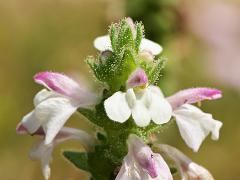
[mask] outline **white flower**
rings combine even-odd
[[[88,149],[94,144],[95,140],[90,135],[83,131],[76,129],[64,127],[65,128],[62,128],[54,139],[51,143],[46,145],[44,142],[45,141],[40,141],[36,146],[31,149],[30,154],[30,158],[33,160],[40,160],[41,162],[42,169],[43,175],[46,180],[49,179],[51,171],[50,167],[50,163],[52,158],[52,152],[55,146],[64,141],[73,139],[78,140],[80,141],[83,146],[87,149]],[[44,136],[44,132],[40,128],[37,132],[38,135],[40,135]]]
[[[154,153],[152,151],[147,145],[145,145],[143,141],[135,135],[130,135],[128,141],[127,140],[128,146],[128,153],[125,157],[121,168],[116,178],[116,180],[172,180],[172,176],[168,166],[161,156],[160,154]]]
[[[162,47],[158,44],[150,40],[143,38],[140,45],[140,51],[148,51],[152,53],[150,54],[156,55],[160,54],[162,51]],[[109,35],[105,35],[103,36],[97,37],[94,41],[94,46],[97,50],[101,51],[112,50],[111,43]]]
[[[25,129],[31,134],[35,133],[41,126],[43,129],[46,134],[45,140],[45,144],[50,144],[55,137],[68,119],[76,110],[79,107],[87,107],[93,105],[97,102],[97,97],[93,94],[83,89],[75,82],[71,79],[64,75],[58,73],[48,72],[44,72],[36,75],[34,78],[36,82],[43,85],[47,87],[50,91],[43,89],[36,95],[34,99],[34,103],[35,109],[24,117],[17,127],[17,132],[21,133],[21,129]]]
[[[192,88],[190,89],[183,90],[167,98],[173,109],[173,115],[176,119],[177,124],[181,135],[186,144],[195,151],[199,151],[198,150],[203,141],[208,135],[211,131],[213,140],[218,140],[219,136],[219,132],[222,125],[222,122],[213,119],[211,114],[204,113],[198,108],[189,104],[199,102],[203,100],[212,100],[217,99],[222,97],[220,90],[209,88]]]
[[[154,149],[158,150],[159,152],[163,153],[173,160],[176,164],[178,169],[180,172],[182,179],[183,180],[214,180],[214,179],[207,169],[195,163],[189,158],[180,151],[177,149],[171,146],[163,144],[158,144],[160,145],[154,145]]]
[[[131,115],[137,125],[141,127],[145,127],[149,124],[151,120],[157,124],[162,124],[167,122],[170,120],[172,113],[172,109],[170,105],[167,100],[163,96],[163,95],[158,87],[154,86],[143,87],[147,85],[147,77],[145,73],[142,69],[137,69],[129,78],[127,87],[131,87],[126,91],[128,92],[123,92],[119,91],[113,94],[112,96],[105,100],[104,105],[107,115],[111,120],[122,123],[128,120]]]

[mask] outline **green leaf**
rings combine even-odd
[[[64,157],[70,161],[72,163],[78,168],[86,171],[89,171],[88,160],[88,154],[84,152],[78,152],[68,151],[64,151],[63,153]]]

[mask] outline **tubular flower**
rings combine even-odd
[[[129,119],[131,115],[137,125],[141,127],[145,127],[150,123],[151,119],[157,124],[162,124],[167,122],[171,119],[172,109],[169,103],[165,99],[159,88],[155,86],[147,86],[148,82],[147,77],[145,73],[142,69],[138,68],[129,78],[126,86],[128,87],[127,92],[123,92],[119,91],[113,94],[112,96],[105,100],[104,104],[105,110],[108,116],[111,120],[116,121],[122,123]]]
[[[51,170],[49,165],[52,157],[52,152],[55,146],[67,140],[71,140],[71,139],[80,141],[83,146],[87,149],[89,149],[94,143],[94,138],[84,131],[72,128],[63,127],[56,136],[51,143],[46,145],[44,141],[40,141],[36,146],[32,148],[29,155],[32,160],[39,160],[41,163],[43,175],[46,180],[49,179]],[[44,132],[41,128],[35,133],[38,135],[45,136]]]
[[[76,82],[64,75],[58,73],[48,72],[44,72],[37,74],[33,79],[38,83],[44,86],[49,90],[44,89],[37,93],[34,99],[34,103],[35,109],[26,115],[19,124],[17,128],[17,131],[21,132],[21,129],[27,129],[28,133],[32,134],[42,127],[46,135],[45,138],[45,144],[50,144],[55,137],[68,119],[76,110],[79,107],[88,107],[97,103],[97,98],[94,94],[87,91],[81,88]]]
[[[121,168],[116,178],[116,180],[126,180],[130,179],[139,180],[172,180],[172,176],[170,170],[160,154],[154,153],[152,151],[149,146],[145,145],[143,141],[135,135],[131,134],[133,135],[130,135],[127,142],[128,146],[128,153],[123,160],[123,163]]]
[[[212,100],[217,99],[222,97],[221,91],[215,89],[207,88],[193,88],[191,89],[187,89],[179,92],[167,98],[173,109],[173,115],[175,118],[181,135],[187,145],[195,151],[199,151],[198,150],[201,144],[206,137],[211,131],[213,140],[218,140],[219,136],[219,132],[222,125],[222,122],[213,119],[211,114],[205,113],[198,108],[189,104],[199,102],[205,100]]]
[[[49,165],[51,160],[51,155],[54,148],[58,144],[71,139],[79,140],[84,147],[86,149],[90,149],[95,143],[95,142],[94,138],[87,133],[81,130],[75,129],[73,128],[63,127],[58,133],[57,135],[50,144],[45,144],[44,141],[41,141],[32,148],[29,155],[32,160],[39,160],[41,161],[42,171],[45,179],[49,179],[51,170]],[[23,134],[27,134],[28,130],[22,125],[17,128],[17,133]],[[36,135],[45,136],[44,130],[40,127],[33,135]]]
[[[159,151],[163,153],[175,162],[183,180],[197,180],[195,179],[202,180],[214,180],[214,179],[208,170],[201,166],[195,163],[189,158],[180,151],[177,149],[171,146],[163,144],[159,144],[161,145],[155,145],[154,149],[155,148],[159,150]]]

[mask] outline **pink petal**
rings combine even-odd
[[[213,100],[218,99],[222,97],[222,95],[221,91],[217,89],[207,88],[189,88],[191,89],[187,89],[180,91],[173,95],[167,98],[173,109],[175,109],[179,107],[184,104],[190,104],[198,102],[205,100]]]
[[[60,73],[52,72],[41,72],[37,74],[34,77],[35,82],[44,86],[49,89],[58,93],[61,94],[71,97],[75,96],[75,94],[81,90],[80,86],[73,80],[67,76]]]
[[[35,82],[44,86],[49,89],[58,93],[66,96],[73,99],[78,105],[79,106],[83,107],[84,106],[90,106],[94,105],[99,101],[99,97],[95,94],[91,92],[90,92],[82,86],[80,88],[80,85],[76,82],[67,76],[60,73],[50,72],[41,72],[37,74],[34,77]]]
[[[148,82],[148,78],[144,70],[140,68],[137,68],[130,76],[127,82],[127,86],[128,88],[132,88],[146,85]]]

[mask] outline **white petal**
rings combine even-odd
[[[193,162],[191,162],[188,167],[189,168],[188,173],[188,177],[192,177],[193,179],[208,180],[214,180],[213,176],[212,176],[208,170],[201,166]]]
[[[152,120],[157,124],[163,124],[168,122],[171,118],[172,114],[172,110],[171,106],[165,98],[161,97],[157,94],[156,93],[148,92],[149,95],[148,96],[150,103],[149,109],[151,116]]]
[[[44,177],[46,180],[49,179],[51,170],[49,165],[51,160],[51,155],[53,150],[53,146],[52,144],[48,145],[45,145],[44,142],[41,142],[36,145],[36,146],[32,148],[29,155],[32,160],[40,160],[41,162],[42,170]]]
[[[52,141],[60,130],[71,115],[75,112],[77,108],[69,99],[62,97],[58,97],[54,98],[50,98],[40,103],[35,109],[35,114],[38,119],[42,124],[44,130],[46,134],[45,141],[46,144],[48,144],[52,142]]]
[[[145,106],[143,101],[139,100],[137,100],[132,110],[132,116],[134,120],[137,125],[137,126],[142,127],[143,127],[147,126],[150,122],[151,118],[150,114],[148,110]]]
[[[34,105],[35,107],[42,102],[47,99],[53,97],[59,97],[60,95],[52,91],[49,91],[45,89],[42,89],[42,90],[38,92],[35,96],[33,101],[34,103]]]
[[[130,109],[134,107],[135,104],[137,99],[134,91],[131,87],[130,89],[128,89],[125,96],[126,98],[126,100]]]
[[[152,180],[152,178],[148,175],[146,171],[142,170],[138,164],[137,165],[133,157],[128,154],[123,160],[123,162],[120,170],[115,180]]]
[[[157,163],[159,171],[157,178],[153,179],[156,180],[173,180],[170,170],[167,164],[164,160],[160,154],[154,153],[153,152],[155,160]]]
[[[30,134],[33,134],[41,125],[40,121],[38,121],[38,120],[35,116],[35,112],[33,111],[24,116],[21,122],[22,124],[27,130]]]
[[[160,88],[156,86],[151,85],[149,86],[148,87],[149,91],[151,91],[151,92],[156,94],[160,96],[160,97],[164,97],[164,96]]]
[[[142,39],[140,46],[140,51],[145,50],[150,51],[153,55],[157,55],[161,53],[162,51],[162,47],[158,44],[150,40],[143,38],[145,39]]]
[[[126,93],[123,93],[119,91],[119,92],[114,93],[113,95],[104,101],[104,105],[107,115],[111,120],[116,121],[122,123],[124,122],[130,117],[131,113],[131,112],[126,100]]]
[[[96,38],[94,41],[94,47],[98,50],[102,52],[103,51],[108,50],[112,50],[110,38],[108,35],[104,35],[106,36],[101,36]]]
[[[199,151],[198,150],[201,144],[206,137],[211,131],[212,133],[212,139],[217,140],[219,135],[219,131],[222,125],[221,121],[214,120],[211,115],[203,112],[199,109],[191,105],[187,104],[181,106],[181,107],[174,111],[173,115],[175,116],[178,127],[179,127],[180,133],[187,145],[195,151]]]
[[[86,149],[90,149],[96,143],[94,137],[89,134],[86,132],[82,130],[73,128],[65,127],[63,127],[59,132],[54,140],[54,144],[58,144],[67,140],[74,139],[80,141],[80,142],[84,147]]]

